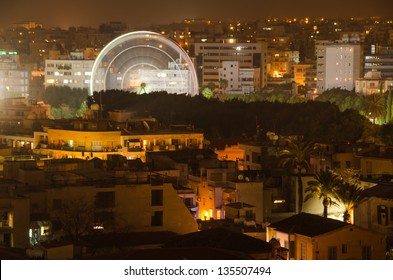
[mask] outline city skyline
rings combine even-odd
[[[24,0],[16,0],[6,2],[0,11],[0,28],[8,28],[14,23],[24,21],[36,21],[47,27],[59,27],[66,28],[72,26],[89,26],[96,27],[100,24],[111,21],[122,21],[133,27],[146,26],[152,24],[166,24],[180,21],[186,18],[210,18],[214,19],[225,18],[232,18],[253,20],[270,17],[324,17],[328,18],[335,17],[358,17],[389,16],[390,10],[386,8],[391,4],[389,0],[379,0],[373,1],[372,5],[361,5],[355,0],[340,1],[334,0],[316,5],[315,1],[309,0],[271,2],[254,0],[243,0],[241,6],[234,6],[239,2],[232,0],[226,1],[222,0],[214,1],[203,0],[195,2],[176,0],[166,1],[151,0],[140,2],[132,2],[124,0],[115,0],[110,2],[99,0],[84,0],[83,2],[71,0],[59,7],[59,3],[46,0],[38,0],[33,2]]]

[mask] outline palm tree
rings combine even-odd
[[[288,146],[284,149],[278,152],[278,156],[282,158],[279,163],[280,166],[289,166],[293,169],[297,176],[298,194],[298,199],[297,203],[298,207],[298,212],[301,212],[303,204],[303,185],[301,175],[302,177],[302,171],[308,171],[309,167],[309,159],[314,150],[314,142],[310,141],[306,141],[301,137],[294,139],[289,139]]]
[[[384,99],[382,94],[371,94],[365,98],[365,109],[366,115],[369,114],[369,115],[372,119],[374,124],[376,123],[376,119],[385,116],[386,110],[385,100]]]
[[[146,90],[145,89],[147,85],[145,82],[142,82],[140,85],[140,89],[139,94],[141,94],[142,90],[146,95]]]
[[[337,205],[331,198],[336,196],[337,187],[340,185],[340,181],[337,175],[336,175],[330,171],[324,171],[322,170],[314,175],[315,181],[308,181],[308,186],[305,191],[308,193],[305,198],[305,202],[306,201],[313,197],[317,197],[322,200],[323,205],[324,209],[323,216],[327,219],[328,211],[328,207],[332,205]]]
[[[344,207],[344,222],[350,223],[351,219],[351,215],[353,211],[353,209],[357,206],[361,199],[361,193],[363,192],[363,188],[357,185],[358,184],[353,184],[345,182],[346,183],[343,183],[336,189],[335,196],[343,205]]]

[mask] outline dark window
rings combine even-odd
[[[162,226],[163,224],[163,211],[155,211],[152,216],[151,219],[151,226]]]
[[[98,192],[96,195],[96,207],[99,208],[114,208],[115,206],[115,193],[113,192]]]
[[[295,241],[289,241],[289,257],[293,259],[294,257],[295,259]]]
[[[347,244],[342,244],[342,252],[343,254],[347,253]]]
[[[381,224],[388,225],[388,208],[386,206],[382,205],[378,205],[377,208],[377,220],[378,224]]]
[[[337,258],[337,248],[335,247],[329,247],[328,250],[328,259],[331,260],[336,260]]]
[[[152,190],[151,193],[151,205],[154,206],[162,206],[163,204],[163,190]]]
[[[371,258],[371,246],[362,246],[362,259],[365,260],[370,260]]]

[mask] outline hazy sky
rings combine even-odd
[[[185,18],[205,17],[210,18],[244,18],[253,19],[269,17],[349,17],[392,16],[393,6],[392,0],[371,0],[367,1],[355,0],[327,0],[325,2],[314,0],[217,0],[97,0],[0,0],[0,29],[9,27],[12,23],[20,21],[34,21],[42,23],[46,26],[58,26],[62,27],[77,26],[89,26],[96,27],[101,23],[112,21],[123,21],[132,26],[145,26],[150,24],[178,22]]]

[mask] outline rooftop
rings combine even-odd
[[[165,248],[174,248],[197,247],[209,247],[211,248],[227,250],[239,252],[247,254],[254,253],[267,253],[271,252],[271,246],[268,242],[254,238],[232,230],[221,228],[212,228],[214,229],[209,229],[178,236],[172,239],[165,244]]]
[[[393,199],[393,184],[379,184],[375,186],[364,190],[362,193],[362,197],[375,197],[382,198]]]
[[[301,234],[302,235],[312,237],[327,233],[343,227],[348,226],[348,224],[334,219],[326,218],[316,215],[305,213],[299,213],[301,214],[294,215],[281,221],[270,224],[269,227],[281,232]]]

